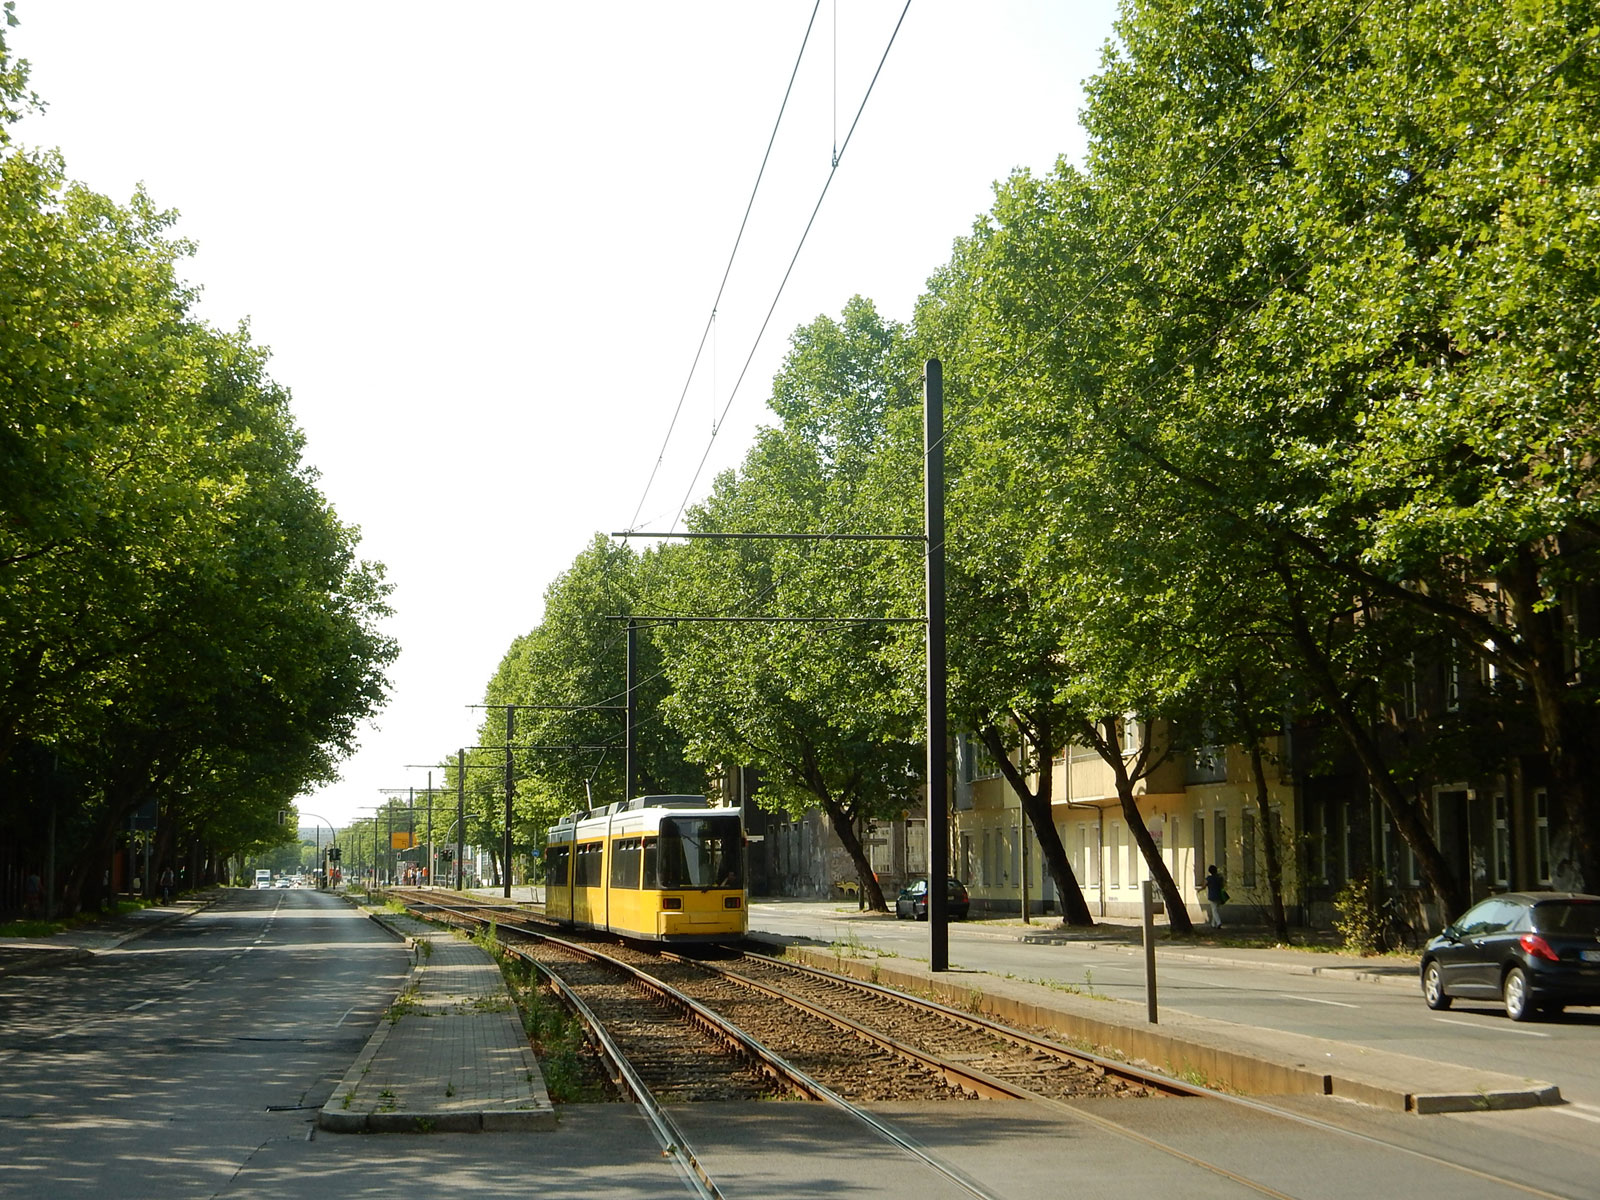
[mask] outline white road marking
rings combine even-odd
[[[132,1012],[157,1002],[154,998],[149,998],[138,1002],[124,1009],[125,1012]]]
[[[336,1024],[336,1028],[342,1026],[343,1024],[355,1010],[355,1006],[350,1007],[352,1008],[347,1009]]]
[[[1356,1009],[1360,1005],[1283,993],[1279,994],[1284,998],[1294,999],[1299,1001]]]
[[[1507,1032],[1527,1036],[1546,1038],[1552,1036],[1547,1033],[1531,1030],[1520,1029],[1507,1026],[1491,1026],[1479,1024],[1472,1022],[1440,1017],[1434,1017],[1436,1021],[1487,1032]]]
[[[1600,1113],[1576,1111],[1573,1109],[1587,1107],[1582,1105],[1574,1105],[1569,1107],[1559,1107],[1552,1110],[1557,1113],[1593,1123],[1600,1124]]]

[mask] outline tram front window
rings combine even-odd
[[[743,886],[742,863],[742,836],[739,818],[735,816],[668,817],[662,821],[657,852],[660,888],[739,888]]]

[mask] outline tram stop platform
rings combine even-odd
[[[317,1127],[334,1132],[518,1131],[554,1127],[556,1118],[543,1078],[498,965],[478,945],[413,918],[384,912],[372,918],[407,943],[415,958],[411,974],[358,1058],[318,1114]]]

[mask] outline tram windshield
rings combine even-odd
[[[659,888],[743,888],[742,861],[743,841],[739,816],[724,816],[691,816],[662,818],[657,852]]]

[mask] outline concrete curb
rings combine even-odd
[[[216,903],[218,897],[212,891],[196,896],[185,904],[183,911],[168,913],[156,918],[131,922],[126,928],[119,930],[102,946],[88,947],[66,943],[38,947],[35,953],[21,956],[6,964],[0,964],[0,976],[30,973],[92,958],[97,954],[114,949],[190,917]]]
[[[526,1094],[504,1100],[476,1097],[431,1102],[426,1108],[402,1107],[403,1101],[391,1093],[381,1092],[376,1101],[361,1090],[383,1084],[383,1071],[375,1084],[367,1080],[399,1024],[386,1015],[317,1115],[317,1128],[336,1133],[406,1133],[528,1131],[554,1127],[557,1117],[530,1049],[525,1060],[530,1070]],[[416,961],[396,992],[396,1001],[410,992],[420,996],[418,1012],[401,1017],[405,1020],[450,1020],[458,1005],[455,998],[428,1000],[424,984],[428,959]],[[365,909],[368,918],[415,953],[419,936],[403,927],[390,914]]]
[[[9,963],[0,965],[0,977],[16,974],[30,974],[42,969],[49,969],[72,962],[82,961],[94,956],[92,951],[79,947],[64,946],[57,948],[42,949],[34,953],[21,956]]]
[[[1506,1110],[1562,1103],[1558,1086],[1396,1054],[1382,1053],[1310,1036],[1258,1030],[1185,1014],[1165,1017],[1162,1025],[1145,1024],[1142,1011],[1121,1002],[1060,997],[1042,1003],[1040,991],[979,973],[945,976],[879,959],[846,958],[816,950],[790,946],[788,953],[810,964],[867,981],[920,994],[930,994],[949,1007],[974,1010],[1002,1022],[1047,1030],[1065,1042],[1083,1041],[1180,1079],[1203,1079],[1207,1086],[1248,1095],[1332,1095],[1381,1109],[1422,1114]]]

